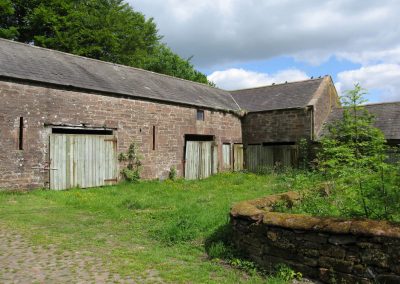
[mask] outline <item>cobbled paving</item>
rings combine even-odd
[[[5,226],[0,225],[0,283],[103,283],[162,283],[163,281],[159,277],[157,271],[148,271],[148,278],[139,277],[135,278],[131,277],[123,277],[106,269],[108,265],[101,260],[78,251],[72,252],[58,250],[54,245],[42,246],[36,246],[29,243],[29,241],[19,234],[11,231]]]

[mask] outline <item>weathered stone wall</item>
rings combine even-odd
[[[330,77],[327,77],[323,80],[327,80],[326,84],[321,84],[320,89],[318,89],[312,102],[314,106],[313,105],[314,119],[314,138],[318,137],[319,133],[321,132],[324,125],[328,117],[331,113],[331,110],[339,105],[339,98],[336,92],[336,90]]]
[[[242,120],[243,130],[243,142],[245,145],[252,144],[259,144],[265,142],[296,142],[302,138],[311,139],[311,126],[312,128],[311,111],[308,109],[290,109],[286,110],[277,110],[252,113],[247,114]]]
[[[365,220],[343,220],[332,218],[318,218],[299,215],[269,212],[274,202],[281,199],[291,200],[298,198],[296,194],[290,193],[238,204],[233,207],[231,213],[231,221],[233,228],[233,238],[235,246],[251,259],[266,269],[270,269],[279,263],[284,263],[308,277],[327,283],[400,283],[400,226],[384,222]]]
[[[181,176],[183,171],[184,147],[184,134],[191,134],[214,135],[219,149],[219,164],[222,165],[222,143],[241,143],[241,121],[235,114],[217,111],[205,110],[205,121],[196,120],[196,108],[139,100],[129,99],[98,94],[81,92],[59,89],[41,85],[26,84],[8,81],[0,81],[0,188],[31,188],[48,186],[48,172],[42,172],[35,167],[42,167],[48,162],[49,136],[51,129],[44,124],[82,124],[112,128],[116,128],[115,134],[118,140],[118,152],[125,151],[132,141],[137,142],[143,157],[143,178],[163,178],[167,176],[171,166],[175,166]],[[19,124],[19,117],[24,117],[24,150],[18,150]],[[152,127],[156,125],[156,149],[152,150]]]

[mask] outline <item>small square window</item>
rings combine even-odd
[[[204,111],[202,110],[197,110],[197,120],[204,121]]]

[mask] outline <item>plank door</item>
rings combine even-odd
[[[234,171],[242,171],[243,169],[244,160],[243,155],[243,144],[234,144],[233,148],[234,154],[233,152],[234,159],[233,157],[234,161],[233,165],[234,167]]]
[[[252,172],[256,172],[272,168],[274,165],[274,147],[272,146],[264,146],[260,144],[256,145],[248,145],[246,149],[246,169]]]
[[[231,169],[231,145],[229,144],[223,144],[222,147],[222,154],[223,168],[226,169]]]
[[[246,169],[252,172],[256,172],[258,171],[261,164],[263,153],[262,145],[248,145],[246,149]]]
[[[52,134],[50,137],[50,162],[51,166],[50,177],[50,189],[59,190],[77,187],[85,188],[101,186],[116,183],[118,179],[117,141],[113,135],[93,135],[71,134]]]
[[[209,177],[213,171],[213,143],[212,141],[187,141],[186,146],[185,161],[186,159],[185,168],[185,179],[200,179]]]

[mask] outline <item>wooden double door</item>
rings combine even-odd
[[[50,134],[50,189],[59,190],[77,187],[85,188],[101,186],[111,184],[117,182],[118,176],[117,143],[115,136],[111,135],[94,135],[72,134]]]

